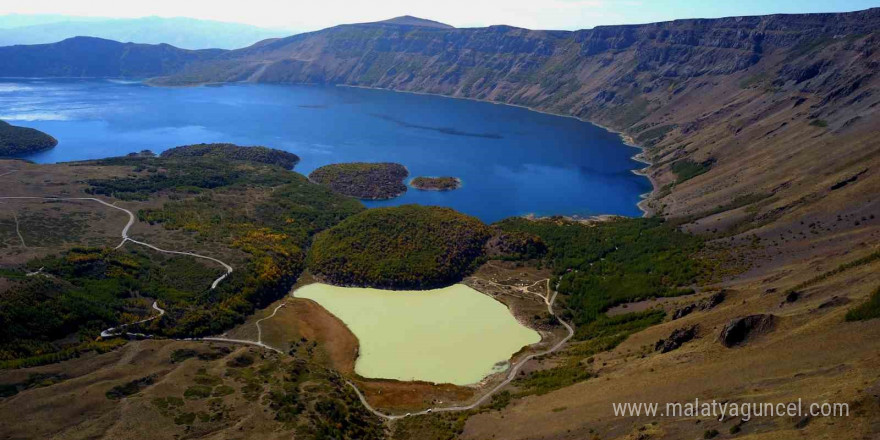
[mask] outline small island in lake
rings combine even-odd
[[[242,146],[226,143],[204,143],[198,144],[181,146],[169,149],[161,153],[160,157],[165,158],[200,157],[210,157],[223,159],[247,161],[280,166],[288,170],[293,168],[300,160],[299,156],[292,153],[262,146]]]
[[[407,187],[402,181],[410,174],[404,166],[396,163],[373,163],[355,162],[326,165],[315,170],[308,176],[311,181],[327,186],[339,193],[363,199],[377,200],[394,198],[399,196],[407,191]]]
[[[35,129],[24,127],[14,126],[4,121],[0,120],[0,157],[7,156],[15,156],[33,153],[53,148],[59,143],[54,137]]]
[[[412,187],[420,190],[437,191],[446,191],[458,189],[461,185],[461,179],[454,177],[430,177],[420,176],[413,179],[410,183]]]

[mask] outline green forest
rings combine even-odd
[[[371,163],[358,162],[354,163],[342,163],[323,166],[310,173],[309,178],[314,182],[325,185],[342,194],[363,199],[386,199],[396,197],[407,191],[407,187],[402,181],[410,174],[404,166],[396,163]]]
[[[425,190],[438,190],[443,191],[454,190],[460,187],[461,182],[458,178],[452,177],[428,177],[420,176],[413,179],[409,184],[415,188]]]
[[[166,158],[195,157],[207,157],[230,160],[240,160],[279,166],[286,169],[291,169],[299,162],[300,158],[292,153],[260,146],[243,147],[226,143],[217,143],[207,144],[203,143],[172,148],[161,153],[159,157]]]
[[[57,140],[51,136],[38,130],[25,127],[14,126],[4,121],[0,120],[0,157],[15,156],[31,153],[53,148],[58,144]]]
[[[656,218],[624,218],[587,225],[577,222],[554,218],[535,221],[519,218],[510,218],[495,224],[503,230],[524,232],[536,235],[547,244],[549,251],[546,257],[550,263],[566,308],[563,318],[572,320],[577,326],[584,326],[600,318],[608,308],[627,302],[656,297],[675,296],[694,292],[690,287],[704,269],[704,264],[693,256],[702,249],[703,241],[698,237],[684,233]]]
[[[314,274],[334,284],[402,289],[409,288],[422,289],[446,286],[461,279],[475,268],[475,264],[483,254],[483,247],[490,236],[490,229],[477,219],[446,208],[405,205],[400,207],[371,209],[351,217],[317,236],[308,256],[308,266]]]
[[[121,157],[80,163],[81,166],[99,165],[104,166],[131,166],[136,176],[117,177],[106,179],[92,179],[87,182],[90,186],[87,190],[89,194],[108,196],[123,200],[147,200],[158,191],[172,191],[184,196],[222,187],[239,187],[254,186],[271,187],[294,181],[301,176],[290,172],[279,166],[269,166],[251,162],[226,160],[222,158],[209,156],[202,158],[176,158],[170,159],[143,157]]]
[[[0,362],[17,360],[18,365],[38,364],[77,355],[79,351],[95,349],[94,341],[102,329],[152,316],[151,300],[158,300],[167,315],[131,330],[172,337],[217,334],[241,322],[254,311],[285,295],[304,269],[305,252],[313,235],[364,209],[360,201],[337,194],[279,166],[225,160],[211,157],[182,159],[144,158],[121,158],[88,163],[92,165],[131,165],[135,176],[89,181],[91,193],[126,197],[135,194],[148,198],[163,195],[171,199],[160,208],[139,210],[138,220],[181,232],[231,263],[236,270],[213,290],[210,283],[225,271],[219,265],[187,257],[171,257],[130,243],[119,250],[75,248],[54,256],[28,262],[27,271],[42,268],[42,276],[24,277],[25,270],[4,270],[0,275],[15,284],[0,296]]]
[[[578,325],[577,339],[596,337],[590,329],[605,318],[604,311],[615,305],[645,298],[685,294],[704,268],[694,256],[702,247],[701,239],[681,232],[659,219],[620,219],[588,225],[559,218],[532,220],[513,217],[489,227],[477,219],[446,208],[411,205],[366,210],[358,200],[337,193],[273,162],[245,161],[230,158],[250,156],[221,147],[197,146],[205,154],[170,154],[163,157],[123,157],[71,165],[125,167],[121,177],[88,180],[88,193],[120,199],[153,200],[160,196],[164,202],[136,212],[140,222],[160,226],[233,265],[235,271],[212,290],[211,282],[225,272],[218,264],[186,257],[171,257],[130,243],[119,250],[81,247],[29,262],[24,268],[3,270],[0,275],[14,285],[0,296],[0,361],[6,366],[34,365],[75,356],[85,350],[110,350],[114,344],[94,341],[102,329],[141,320],[156,313],[149,307],[155,299],[167,313],[164,317],[141,324],[131,330],[173,338],[218,334],[244,321],[250,314],[285,295],[306,267],[318,278],[334,284],[399,289],[426,289],[446,286],[461,280],[488,258],[538,261],[553,268],[564,317]],[[42,267],[43,276],[23,276]]]
[[[16,281],[17,286],[6,291],[0,299],[0,362],[23,358],[46,356],[65,348],[71,348],[92,341],[105,329],[123,322],[133,322],[150,314],[148,297],[160,300],[165,307],[177,314],[192,308],[207,294],[211,281],[223,272],[217,267],[207,267],[191,258],[177,256],[169,258],[144,248],[132,248],[116,251],[94,248],[75,248],[61,255],[37,259],[28,264],[28,270],[42,269],[43,276],[20,276],[10,273],[5,274]],[[68,338],[67,344],[56,344],[52,341]]]

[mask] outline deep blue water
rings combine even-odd
[[[648,180],[630,172],[642,165],[630,158],[638,150],[623,144],[617,135],[579,120],[542,114],[515,107],[440,97],[340,87],[255,85],[186,88],[151,88],[138,83],[109,80],[34,80],[0,79],[0,119],[45,131],[60,140],[55,149],[26,157],[42,163],[101,158],[149,149],[157,153],[174,146],[204,142],[228,142],[244,145],[263,145],[295,152],[302,160],[294,170],[305,174],[328,163],[355,161],[387,161],[403,163],[411,171],[411,177],[450,175],[462,178],[463,188],[449,192],[427,192],[411,189],[403,196],[387,201],[365,202],[369,207],[413,203],[448,206],[490,222],[514,215],[581,215],[614,214],[638,216],[640,195],[651,190]]]

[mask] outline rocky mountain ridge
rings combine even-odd
[[[277,40],[220,55],[219,59],[191,63],[180,73],[152,81],[159,86],[242,81],[277,83],[311,83],[347,85],[436,94],[510,104],[582,118],[623,132],[646,150],[643,156],[654,164],[647,171],[658,191],[643,205],[651,211],[673,216],[702,216],[725,206],[724,212],[763,203],[750,218],[768,224],[806,202],[818,200],[815,176],[834,169],[832,181],[860,171],[845,162],[854,155],[877,160],[878,143],[869,139],[876,128],[878,45],[876,30],[880,28],[880,8],[851,13],[786,15],[683,20],[642,25],[600,27],[581,31],[537,31],[501,26],[473,29],[443,29],[387,24],[346,25]],[[697,174],[682,176],[674,170],[697,166]],[[792,156],[791,145],[797,145],[798,153]]]
[[[681,20],[640,25],[604,26],[582,31],[539,31],[504,26],[458,29],[407,16],[383,22],[345,25],[279,39],[267,40],[240,50],[183,51],[170,46],[126,45],[104,40],[74,39],[51,45],[0,48],[0,56],[16,61],[0,67],[0,76],[117,76],[152,77],[151,84],[173,86],[234,82],[299,83],[360,86],[492,101],[577,117],[621,131],[645,150],[642,156],[654,164],[646,171],[655,183],[655,194],[642,205],[650,211],[676,217],[704,217],[721,207],[723,212],[763,203],[749,219],[769,223],[796,208],[819,199],[815,176],[834,170],[821,185],[826,187],[863,170],[847,162],[853,155],[876,161],[878,144],[870,139],[876,127],[878,47],[876,29],[880,29],[880,8],[848,13],[780,15]],[[870,171],[861,181],[874,179]]]

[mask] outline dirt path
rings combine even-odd
[[[27,248],[27,246],[24,238],[21,232],[20,227],[20,223],[15,210],[11,210],[12,214],[14,218],[16,230],[16,232],[20,240],[22,247]]]
[[[287,303],[282,303],[274,309],[273,313],[269,316],[260,319],[255,322],[258,334],[257,342],[262,344],[262,329],[260,325],[261,322],[272,318],[277,314],[278,310],[284,307]]]
[[[165,310],[159,307],[157,301],[154,301],[152,305],[153,309],[159,312],[159,314],[133,323],[125,324],[115,327],[109,328],[101,332],[100,336],[103,338],[111,337],[120,335],[124,333],[144,337],[148,337],[150,336],[138,333],[130,333],[122,331],[124,329],[130,326],[139,324],[159,318],[165,314]]]
[[[83,197],[73,198],[47,197],[27,197],[23,196],[17,197],[10,197],[0,197],[0,199],[21,200],[45,200],[66,201],[70,200],[91,201],[97,202],[105,206],[125,212],[129,216],[129,220],[122,230],[121,234],[122,240],[114,249],[120,249],[126,242],[130,242],[147,247],[162,253],[191,256],[197,258],[206,259],[217,263],[221,265],[226,269],[226,273],[214,280],[211,285],[212,290],[224,279],[233,272],[232,266],[218,259],[211,257],[189,252],[166,250],[144,242],[133,239],[128,236],[128,231],[135,222],[136,218],[134,214],[129,210],[106,202],[100,199]]]
[[[0,199],[23,200],[54,200],[58,201],[77,200],[97,202],[105,206],[125,212],[130,217],[121,232],[122,241],[113,250],[121,248],[126,242],[130,242],[147,247],[162,253],[190,256],[209,260],[218,263],[226,269],[226,273],[214,280],[211,285],[211,289],[215,289],[220,282],[233,272],[232,266],[218,259],[190,252],[166,250],[150,244],[133,239],[128,236],[128,231],[135,222],[136,218],[130,210],[113,205],[100,199],[83,197],[79,198],[35,197],[11,197],[7,196]],[[158,315],[136,322],[109,328],[101,332],[101,337],[109,337],[118,336],[124,333],[142,337],[153,337],[150,335],[126,332],[122,330],[130,326],[153,320],[164,315],[165,311],[154,301],[152,307],[160,313]],[[18,228],[18,220],[16,215],[16,230],[22,242],[22,245],[26,247],[24,240]],[[220,338],[213,338],[210,340],[223,340],[229,342],[246,342]],[[262,346],[280,352],[279,350],[266,346],[258,340],[255,345]],[[252,344],[253,341],[246,341]]]
[[[15,230],[18,237],[21,243],[22,247],[27,248],[25,240],[21,232],[19,219],[17,213],[15,209],[9,209],[9,211],[12,215],[14,219],[15,225]],[[10,173],[6,173],[2,175],[9,174]],[[13,170],[13,172],[17,170]]]
[[[355,392],[365,408],[378,417],[388,420],[396,420],[406,417],[429,414],[435,412],[452,412],[469,411],[481,405],[513,381],[524,364],[536,357],[548,355],[558,351],[574,334],[574,329],[555,314],[552,307],[558,292],[552,290],[548,278],[524,287],[508,286],[488,281],[493,284],[518,290],[522,293],[536,295],[544,301],[550,314],[557,317],[569,334],[548,350],[528,355],[518,361],[511,367],[505,380],[498,384],[469,405],[430,408],[419,412],[402,414],[386,414],[372,407],[354,383],[350,381],[345,381]],[[125,212],[129,215],[129,220],[121,232],[122,241],[113,249],[118,249],[128,241],[165,253],[191,256],[217,262],[226,268],[227,273],[216,279],[211,286],[212,290],[233,271],[232,267],[218,259],[189,252],[165,250],[150,244],[132,239],[128,235],[128,231],[135,221],[135,215],[130,211],[96,198],[21,197],[0,197],[0,199],[78,200],[94,201],[115,209]],[[262,333],[261,322],[273,318],[285,303],[276,307],[271,315],[256,321],[258,336],[257,341],[234,339],[219,337],[187,338],[178,340],[195,341],[222,342],[258,346],[279,353],[283,352],[262,342]],[[165,311],[154,301],[152,306],[159,314],[137,322],[123,325],[105,330],[101,333],[102,337],[118,336],[124,333],[144,337],[153,337],[149,335],[119,331],[129,326],[151,321],[164,315]],[[542,282],[547,282],[547,296],[527,290]]]

